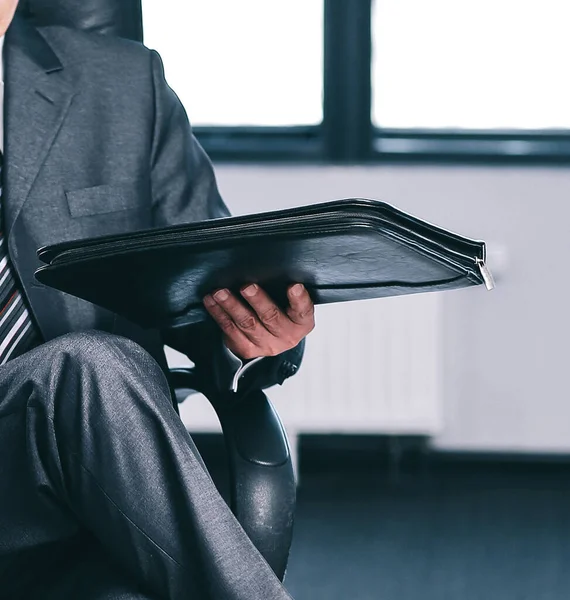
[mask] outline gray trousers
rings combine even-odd
[[[0,599],[110,600],[114,599],[283,600],[290,597],[250,541],[215,488],[190,437],[172,405],[167,381],[159,366],[142,348],[127,339],[98,332],[70,334],[49,342],[0,367]]]

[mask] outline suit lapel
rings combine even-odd
[[[4,121],[5,137],[4,184],[6,201],[4,206],[5,232],[7,236],[19,214],[43,163],[63,122],[76,91],[66,77],[63,66],[50,46],[35,28],[23,19],[16,18],[6,34],[5,49],[5,114]]]

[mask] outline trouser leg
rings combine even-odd
[[[16,495],[33,493],[35,503],[23,511],[15,506],[7,506],[25,522],[34,539],[47,541],[64,531],[68,536],[77,525],[91,532],[114,562],[159,597],[172,599],[197,598],[259,600],[290,598],[236,521],[205,470],[196,449],[172,405],[166,379],[156,362],[136,344],[123,338],[95,332],[63,336],[9,363],[0,374],[0,440],[2,422],[12,421],[11,438],[18,445],[18,433],[26,439],[19,447],[25,454],[24,472],[13,473],[10,483]],[[5,485],[10,473],[0,473],[0,485]]]
[[[83,544],[74,554],[69,556],[66,562],[61,567],[50,574],[47,580],[42,583],[26,600],[158,600],[158,596],[149,594],[143,590],[141,585],[112,562],[97,542],[91,540],[83,540]]]

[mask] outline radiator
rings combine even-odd
[[[303,366],[296,376],[268,392],[291,437],[304,433],[355,433],[410,434],[435,435],[442,427],[441,357],[442,348],[441,294],[421,294],[317,307],[317,327],[307,340],[307,348]],[[219,431],[214,413],[205,400],[192,395],[181,407],[181,414],[190,431]],[[177,366],[185,361],[170,351],[169,362]]]

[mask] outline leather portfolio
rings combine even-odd
[[[205,295],[223,287],[236,291],[245,283],[256,282],[266,289],[278,303],[285,305],[287,285],[298,282],[306,286],[316,304],[348,301],[431,291],[446,290],[484,284],[490,289],[494,284],[485,263],[485,244],[450,232],[409,215],[385,203],[364,199],[348,199],[304,207],[244,216],[232,217],[62,243],[38,249],[38,256],[44,264],[35,274],[39,282],[97,304],[146,327],[171,327],[184,326],[208,318],[201,301]]]

